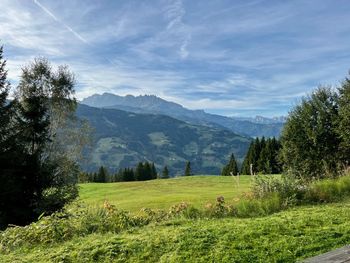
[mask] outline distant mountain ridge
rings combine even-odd
[[[98,94],[95,94],[82,100],[81,103],[92,107],[118,109],[143,114],[158,114],[170,116],[174,118],[194,124],[201,125],[205,125],[211,127],[219,127],[228,129],[238,134],[253,137],[273,137],[271,136],[279,137],[285,120],[285,117],[269,118],[258,116],[254,118],[230,117],[207,113],[202,110],[190,110],[176,103],[167,101],[156,96],[152,95],[134,96],[130,95],[124,96],[120,96],[109,93],[103,93],[102,95]]]
[[[159,172],[166,164],[169,168],[171,175],[178,175],[183,174],[186,161],[190,161],[194,174],[219,174],[222,168],[227,162],[232,152],[238,160],[242,162],[250,143],[251,139],[236,134],[226,129],[194,125],[164,115],[146,114],[139,114],[115,109],[97,108],[79,104],[77,111],[77,116],[88,121],[94,130],[94,141],[86,162],[81,164],[84,170],[96,171],[102,165],[107,167],[112,171],[128,167],[134,167],[139,161],[149,161],[154,162]]]

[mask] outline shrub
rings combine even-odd
[[[196,208],[192,206],[185,202],[181,202],[181,203],[173,205],[169,210],[168,213],[168,218],[181,217],[190,218],[194,219],[195,218],[199,218],[201,215],[200,211]]]
[[[216,202],[215,204],[209,203],[205,205],[204,214],[205,216],[210,218],[215,217],[224,217],[230,214],[232,214],[233,208],[225,205],[225,200],[223,196],[219,196],[216,198]]]

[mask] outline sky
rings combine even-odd
[[[180,104],[191,109],[203,109],[208,112],[231,116],[250,116],[261,115],[270,117],[285,115],[305,96],[320,85],[336,86],[347,76],[350,66],[350,0],[284,0],[240,0],[136,0],[113,1],[101,0],[0,0],[0,44],[4,46],[4,55],[7,60],[10,81],[15,86],[20,77],[21,68],[38,56],[45,56],[55,66],[64,64],[69,66],[76,76],[76,96],[80,100],[93,94],[107,92],[119,95],[138,95],[151,94]]]

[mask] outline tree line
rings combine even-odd
[[[263,138],[257,138],[252,141],[240,169],[236,160],[234,154],[231,154],[228,164],[223,167],[221,175],[226,176],[242,174],[248,175],[261,174],[278,174],[282,172],[282,162],[280,159],[280,155],[281,145],[280,141],[275,138]]]
[[[98,182],[98,183],[119,182],[142,181],[157,179],[166,179],[170,178],[169,170],[167,166],[164,167],[161,173],[158,172],[153,162],[140,162],[133,168],[129,168],[120,169],[115,173],[110,173],[106,167],[101,166],[97,172],[80,172],[79,177],[79,183]],[[185,167],[184,176],[190,176],[194,174],[192,174],[191,165],[189,161],[187,161]]]

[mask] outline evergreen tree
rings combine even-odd
[[[101,183],[105,183],[107,182],[108,174],[108,173],[105,167],[101,166],[99,169],[98,173],[97,174],[97,182]]]
[[[238,168],[237,163],[235,159],[234,154],[232,153],[228,164],[223,168],[222,173],[221,175],[226,176],[230,176],[232,172],[232,175],[237,175],[238,173]]]
[[[144,181],[145,179],[145,171],[144,166],[142,162],[139,162],[136,168],[135,175],[135,179],[138,181]]]
[[[163,168],[161,179],[168,179],[169,177],[169,171],[167,167],[168,166],[164,166],[164,170]]]
[[[30,221],[32,213],[30,206],[30,200],[26,200],[27,196],[25,194],[26,188],[25,184],[27,174],[26,171],[24,150],[18,142],[16,135],[16,131],[11,120],[14,116],[14,109],[13,104],[7,101],[10,84],[7,80],[6,60],[3,59],[3,47],[0,47],[0,230],[6,227],[9,223],[21,225]]]
[[[153,162],[151,165],[151,178],[153,179],[157,179],[157,171]]]
[[[186,164],[185,169],[184,176],[191,176],[192,174],[191,165],[189,161],[187,161]]]
[[[259,138],[256,138],[256,139],[252,141],[249,148],[245,158],[242,165],[241,169],[241,173],[243,174],[250,175],[251,173],[251,166],[254,174],[255,173],[258,159],[260,151],[260,143]]]
[[[134,170],[131,168],[125,168],[123,172],[123,177],[122,175],[123,181],[124,181],[128,182],[136,180],[135,179]]]
[[[266,142],[264,138],[262,138],[260,148],[261,149],[259,155],[257,163],[256,172],[259,173],[266,174],[271,173],[271,159],[270,159],[272,154],[271,149],[270,140],[269,138]]]
[[[145,162],[144,165],[144,180],[151,180],[152,178],[152,170],[151,166],[149,162]]]

